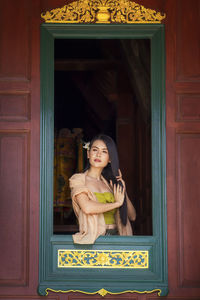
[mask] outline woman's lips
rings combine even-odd
[[[97,162],[101,162],[101,160],[100,159],[96,159],[93,161]]]

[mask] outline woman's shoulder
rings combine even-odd
[[[85,173],[76,173],[69,178],[70,184],[70,185],[73,184],[77,184],[75,185],[80,184],[85,184]]]

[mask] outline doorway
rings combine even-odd
[[[150,39],[125,40],[119,39],[55,39],[54,46],[55,55],[54,68],[54,84],[55,88],[54,103],[54,234],[72,234],[78,231],[78,225],[72,209],[68,179],[76,172],[81,172],[84,168],[86,157],[82,146],[83,142],[90,141],[92,137],[99,133],[110,135],[116,142],[118,148],[121,171],[126,182],[128,194],[137,210],[137,220],[132,224],[134,235],[152,235],[152,208],[151,147],[151,90]]]

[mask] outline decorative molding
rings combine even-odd
[[[131,268],[148,269],[149,265],[149,255],[148,251],[132,251],[110,250],[72,250],[58,249],[58,268],[121,268]]]
[[[176,121],[183,122],[199,122],[200,120],[200,94],[196,94],[186,93],[184,94],[180,94],[176,95]]]
[[[0,130],[0,160],[2,176],[1,177],[1,205],[4,208],[0,215],[1,220],[1,224],[6,230],[6,237],[2,230],[2,232],[0,236],[2,245],[1,262],[0,286],[5,287],[27,287],[29,283],[29,253],[30,249],[29,244],[29,217],[30,195],[30,131],[25,129],[21,130],[15,129],[11,130]],[[11,240],[15,249],[15,254],[12,258],[13,253],[13,249],[10,245]],[[12,185],[12,189],[6,187],[10,185],[8,184]],[[9,240],[5,238],[9,236]]]
[[[193,5],[188,1],[177,0],[176,5],[177,9],[176,18],[176,23],[173,25],[176,29],[176,33],[172,31],[172,35],[170,38],[170,44],[173,39],[174,41],[174,49],[169,49],[174,52],[175,66],[175,77],[176,82],[181,82],[185,84],[185,82],[189,82],[193,83],[197,82],[199,85],[200,79],[200,71],[199,64],[200,60],[199,55],[199,42],[196,37],[200,35],[200,13],[199,9],[196,9],[196,5]],[[193,20],[196,22],[191,22],[191,15]],[[184,12],[190,11],[191,12],[188,14]],[[190,24],[190,26],[187,25]]]
[[[199,254],[199,240],[196,238],[199,233],[199,229],[196,225],[199,219],[199,190],[196,188],[199,184],[199,178],[200,174],[199,165],[200,139],[200,131],[190,130],[180,130],[176,132],[176,171],[177,193],[177,242],[178,246],[177,250],[178,276],[178,287],[190,289],[200,287],[199,268],[200,261]],[[194,247],[190,247],[191,243]]]
[[[41,16],[45,21],[47,23],[120,23],[160,23],[166,16],[166,15],[151,9],[146,8],[143,6],[131,1],[125,0],[94,0],[96,1],[88,0],[78,0],[64,6],[64,7],[51,10],[41,14]]]
[[[12,86],[12,83],[18,81],[26,83],[30,83],[32,74],[31,75],[32,67],[32,61],[31,56],[34,52],[32,42],[36,48],[36,43],[32,41],[33,37],[32,33],[36,28],[32,25],[32,21],[30,17],[32,6],[30,1],[21,1],[20,6],[21,12],[25,13],[16,14],[16,5],[5,5],[1,6],[1,11],[2,15],[1,20],[4,25],[4,29],[1,33],[1,41],[0,55],[1,59],[0,64],[0,81],[8,81]],[[15,26],[10,26],[10,20],[5,16],[10,15],[15,16]]]
[[[148,290],[141,291],[135,290],[127,290],[120,292],[116,292],[118,293],[111,292],[103,288],[95,292],[86,292],[79,290],[65,290],[67,291],[60,290],[56,290],[49,288],[48,288],[44,291],[46,292],[46,296],[48,296],[48,294],[51,290],[51,292],[62,293],[66,293],[77,292],[89,295],[93,295],[98,294],[102,296],[103,297],[107,295],[108,294],[112,295],[116,295],[128,293],[148,294],[157,292],[159,297],[160,295],[161,297],[162,290],[160,289],[156,289],[148,291]]]
[[[30,92],[26,91],[19,91],[21,92],[16,91],[12,91],[6,92],[7,91],[3,92],[0,92],[0,121],[22,121],[20,122],[29,121],[31,118],[31,105]]]

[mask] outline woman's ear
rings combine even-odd
[[[87,150],[87,157],[89,160],[89,150]]]

